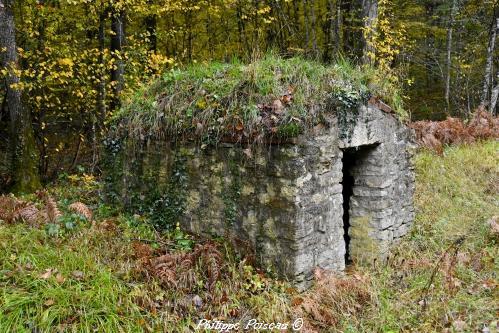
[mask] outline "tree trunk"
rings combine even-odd
[[[492,84],[492,77],[493,57],[495,49],[495,43],[497,35],[499,28],[499,22],[498,7],[494,11],[494,15],[491,23],[489,36],[490,34],[487,51],[486,63],[483,88],[481,99],[481,105],[485,107],[488,103],[489,92],[491,88]],[[493,112],[493,108],[489,111]]]
[[[342,0],[336,0],[336,9],[337,15],[336,13],[335,28],[335,33],[337,44],[335,50],[335,54],[337,55],[341,52],[343,51],[343,21],[342,4]]]
[[[111,79],[113,87],[113,97],[111,107],[113,109],[120,107],[120,95],[124,86],[124,72],[123,49],[125,37],[125,32],[124,28],[125,22],[125,15],[123,11],[118,12],[113,12],[111,20],[111,28],[112,32],[111,41],[111,53],[114,59],[113,67],[111,71]]]
[[[0,0],[0,44],[1,66],[9,71],[5,76],[6,90],[6,104],[9,111],[10,117],[12,163],[11,168],[13,180],[13,192],[26,193],[34,191],[41,186],[38,167],[38,154],[29,111],[23,103],[22,90],[16,87],[21,81],[15,71],[19,69],[19,63],[15,35],[15,27],[13,9],[13,1],[9,0]]]
[[[368,64],[373,64],[374,60],[374,54],[375,50],[373,42],[373,38],[375,33],[377,17],[378,17],[378,0],[363,0],[362,8],[363,12],[364,22],[364,42],[362,56],[363,63]]]
[[[185,17],[187,29],[187,58],[189,63],[192,63],[193,57],[193,20],[192,9],[188,9],[186,14]]]
[[[35,134],[35,141],[39,142],[39,153],[40,158],[39,167],[39,173],[41,178],[47,177],[49,166],[49,157],[47,152],[48,144],[46,129],[42,124],[46,121],[45,117],[47,109],[43,103],[34,117],[33,116],[32,122],[38,130]],[[38,29],[37,48],[38,52],[43,53],[45,49],[46,31],[46,18],[43,13],[40,13],[39,18]],[[41,96],[46,95],[46,86],[42,86],[34,91],[34,93]],[[48,73],[41,74],[39,69],[37,74],[43,82],[48,74]],[[45,0],[38,0],[38,4],[45,7]]]
[[[253,52],[254,53],[250,55],[253,57],[255,53],[255,50],[258,50],[259,44],[259,28],[260,30],[259,24],[258,15],[256,15],[259,9],[259,2],[258,0],[254,0],[252,1],[253,5],[253,9],[255,13],[254,12],[252,16],[253,32],[253,37],[251,48],[251,52]]]
[[[329,17],[329,38],[331,45],[327,46],[331,55],[329,58],[331,59],[338,54],[341,49],[340,46],[340,40],[341,18],[341,0],[332,1],[334,0],[329,0],[328,2],[330,19]]]
[[[99,17],[98,43],[99,45],[99,64],[101,67],[99,75],[98,94],[98,102],[97,100],[98,114],[99,122],[104,121],[106,116],[106,102],[105,104],[106,96],[106,80],[105,73],[103,69],[105,67],[104,63],[105,41],[105,24],[106,14],[104,10]]]
[[[324,48],[323,55],[323,61],[327,63],[331,60],[334,53],[333,49],[334,47],[334,18],[335,14],[333,0],[328,0],[326,4],[326,9],[325,22],[323,22],[324,43],[323,48]]]
[[[246,34],[246,26],[244,21],[242,17],[243,17],[243,10],[242,6],[241,1],[237,1],[236,6],[236,16],[238,28],[238,35],[240,47],[241,47],[244,53],[245,51],[247,55],[251,55],[251,51]]]
[[[155,13],[150,13],[145,17],[144,21],[149,40],[149,51],[156,53],[157,49],[157,18]],[[148,5],[152,5],[152,0],[148,0]]]
[[[300,8],[299,7],[299,1],[292,1],[293,19],[293,23],[294,31],[296,32],[300,32],[301,28],[300,20],[299,15]]]
[[[277,19],[279,23],[279,35],[278,33],[279,41],[279,47],[281,52],[285,52],[289,46],[288,41],[288,37],[292,32],[292,28],[290,25],[290,18],[287,14],[280,0],[276,2],[275,6],[277,14]]]
[[[315,4],[315,0],[310,0],[310,33],[312,44],[312,48],[314,57],[317,57],[318,55],[317,39],[316,34],[316,23]]]
[[[489,109],[492,114],[497,116],[498,112],[497,111],[497,105],[499,94],[499,72],[498,70],[496,79],[497,83],[496,85],[492,90],[491,95],[491,99]]]
[[[216,37],[214,31],[212,27],[212,19],[211,15],[209,11],[207,11],[206,16],[207,14],[205,26],[207,38],[208,38],[208,45],[209,59],[213,59],[214,57],[215,48],[216,42],[214,42],[214,37],[216,41]],[[240,34],[239,37],[239,46],[240,48],[242,44],[241,40],[242,36]]]
[[[355,33],[357,29],[356,25],[354,21],[352,13],[356,13],[357,8],[356,7],[352,0],[342,0],[340,6],[341,13],[343,14],[341,34],[342,34],[342,41],[343,53],[348,56],[352,58],[356,56],[357,52],[355,43],[356,37]]]
[[[450,84],[451,80],[452,52],[452,43],[453,29],[455,18],[455,13],[457,9],[457,0],[453,0],[451,9],[450,10],[450,14],[447,32],[446,53],[446,64],[445,87],[445,93],[446,111],[448,115],[450,112]]]
[[[3,118],[6,114],[7,110],[6,109],[6,94],[3,94],[2,99],[2,103],[0,103],[0,124]]]
[[[279,28],[275,25],[280,23],[278,18],[276,21],[269,25],[268,26],[265,30],[266,30],[266,45],[263,47],[266,49],[271,49],[278,45],[278,38]],[[270,10],[270,16],[276,17],[277,12],[276,9],[274,1],[265,1],[266,5],[269,6]]]
[[[93,116],[92,123],[92,148],[93,154],[91,168],[92,172],[97,164],[98,158],[99,147],[98,143],[104,130],[104,124],[107,112],[106,107],[106,81],[104,60],[105,44],[105,34],[106,10],[103,8],[99,16],[98,42],[99,48],[99,55],[98,59],[100,67],[99,68],[99,80],[97,88],[97,113]],[[78,146],[77,153],[73,162],[76,163],[81,142],[81,137]]]
[[[309,50],[310,42],[310,35],[309,18],[308,13],[309,15],[308,6],[308,2],[307,0],[303,0],[302,3],[303,3],[303,7],[305,31],[305,50],[307,51]]]

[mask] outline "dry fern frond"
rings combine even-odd
[[[478,109],[468,125],[460,119],[448,117],[445,121],[419,121],[411,123],[410,127],[414,129],[416,133],[416,140],[422,146],[433,150],[441,154],[443,151],[443,146],[453,144],[471,143],[479,139],[499,138],[499,118],[492,115],[482,109]]]
[[[29,224],[34,225],[38,223],[41,219],[40,218],[40,212],[36,206],[32,204],[29,204],[25,206],[16,210],[13,214],[12,219],[13,222],[16,222],[20,220],[27,222]]]
[[[18,199],[11,195],[9,196],[0,196],[0,219],[8,223],[13,223],[21,219],[21,215],[28,212],[23,212],[28,206],[32,206],[36,209],[33,205],[25,201]]]
[[[162,283],[170,288],[176,288],[177,286],[177,279],[175,271],[170,269],[159,269],[161,270],[157,270],[156,275],[158,278]]]
[[[347,276],[336,276],[333,272],[322,271],[315,274],[316,282],[315,286],[300,297],[299,301],[295,302],[294,309],[294,315],[304,319],[304,326],[303,328],[305,332],[321,332],[336,326],[340,323],[342,318],[356,316],[360,314],[366,307],[374,302],[374,298],[369,288],[370,284],[368,277],[359,274],[355,274]]]
[[[47,215],[49,219],[52,223],[56,222],[62,215],[58,208],[56,201],[49,195],[47,195],[46,202],[46,207]]]
[[[170,288],[177,287],[177,268],[179,261],[185,256],[181,254],[166,254],[159,257],[150,260],[151,266],[152,275],[157,277],[164,286]],[[188,267],[189,270],[192,267]]]
[[[203,267],[206,267],[206,272],[208,279],[208,290],[213,291],[215,284],[219,279],[221,275],[221,270],[223,263],[222,255],[221,254],[215,245],[211,243],[206,244],[197,246],[193,254],[199,258]]]
[[[210,242],[205,244],[197,244],[193,251],[188,253],[168,253],[158,257],[148,260],[147,270],[149,271],[151,276],[155,276],[166,288],[177,288],[181,290],[188,291],[200,280],[207,281],[206,288],[208,291],[212,292],[216,283],[220,278],[222,274],[223,260],[222,255],[216,246]],[[142,259],[141,263],[145,262]]]
[[[17,200],[15,197],[11,196],[2,195],[1,197],[0,195],[0,220],[2,220],[8,223],[12,222],[12,212],[14,211],[17,204]]]
[[[6,210],[10,209],[17,200],[16,198],[12,196],[2,195],[0,197],[0,214]]]
[[[150,260],[151,256],[152,258],[153,251],[152,247],[149,245],[145,244],[136,241],[132,243],[132,247],[134,251],[134,255],[137,259],[145,261]]]
[[[85,204],[81,202],[75,202],[68,206],[69,210],[70,210],[74,212],[83,216],[88,221],[92,221],[93,215],[93,214],[89,207]]]
[[[45,189],[37,192],[37,196],[44,201],[45,205],[45,213],[46,219],[50,222],[55,223],[62,215],[58,207],[56,202]]]

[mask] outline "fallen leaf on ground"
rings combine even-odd
[[[63,275],[59,273],[56,275],[56,279],[57,283],[61,284],[65,282],[65,279]]]
[[[53,269],[49,268],[50,269],[46,269],[44,273],[39,276],[41,279],[45,279],[45,280],[49,279],[52,275],[53,271]]]
[[[274,100],[271,107],[273,111],[277,114],[278,114],[282,113],[283,109],[283,104],[279,99],[275,99],[277,100]]]
[[[242,122],[240,121],[236,124],[235,129],[238,131],[242,131],[244,128],[244,126]]]
[[[452,323],[453,328],[457,331],[461,331],[465,330],[466,326],[467,326],[465,321],[459,320],[457,320]]]
[[[495,280],[491,279],[487,279],[483,281],[482,287],[486,289],[493,289],[497,284]]]
[[[248,158],[252,158],[252,152],[250,148],[246,148],[248,149],[244,149],[243,152]]]
[[[81,271],[73,271],[72,274],[73,278],[77,279],[78,280],[83,279],[84,275],[85,274]]]
[[[488,223],[491,229],[491,233],[497,235],[499,234],[499,221],[498,223],[499,217],[497,216],[493,216],[489,221]]]
[[[55,302],[53,299],[48,299],[45,303],[44,301],[44,305],[47,306],[47,307],[52,305],[56,303]]]
[[[196,295],[193,298],[193,302],[196,307],[198,308],[202,307],[203,303],[203,302],[200,296]]]
[[[292,303],[291,301],[292,306],[297,306],[302,304],[303,302],[303,298],[301,297],[295,297],[292,301]]]

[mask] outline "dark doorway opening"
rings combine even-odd
[[[352,259],[356,259],[351,257],[351,241],[350,230],[351,224],[350,224],[352,212],[351,199],[353,194],[354,186],[363,183],[363,176],[360,167],[365,164],[378,144],[374,144],[366,145],[343,149],[342,168],[343,179],[342,180],[343,212],[343,217],[344,239],[346,251],[345,254],[345,264],[348,265],[352,263]],[[353,171],[357,168],[357,172]]]
[[[343,209],[343,219],[344,239],[346,252],[345,253],[345,265],[351,264],[351,259],[349,255],[350,237],[349,233],[350,223],[350,200],[353,193],[353,188],[355,184],[354,178],[352,174],[352,170],[355,165],[356,159],[356,148],[350,148],[343,151],[342,168],[342,172],[343,176],[342,183]]]

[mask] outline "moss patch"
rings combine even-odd
[[[349,253],[352,261],[356,263],[365,265],[373,262],[373,260],[377,258],[379,251],[377,242],[370,236],[372,229],[370,225],[370,216],[363,216],[350,219],[351,225],[349,229],[349,234],[351,238],[349,246]]]
[[[237,63],[227,64],[217,63],[199,64],[166,72],[161,78],[150,85],[145,86],[127,100],[122,109],[114,116],[115,123],[129,135],[139,137],[150,135],[154,136],[198,140],[204,143],[215,143],[222,140],[229,141],[257,142],[270,138],[280,139],[299,135],[305,130],[325,120],[327,113],[343,110],[348,112],[362,104],[366,104],[369,97],[375,95],[394,105],[400,94],[399,89],[384,79],[384,75],[371,67],[355,67],[345,61],[329,66],[299,58],[285,59],[271,55],[248,65]],[[405,113],[398,102],[395,109],[402,117]]]
[[[241,196],[241,178],[237,164],[234,160],[229,160],[228,164],[230,177],[230,181],[227,185],[224,178],[222,178],[224,185],[224,191],[222,197],[224,204],[224,217],[226,222],[228,226],[234,225],[237,219],[238,215],[238,210],[237,206]]]

